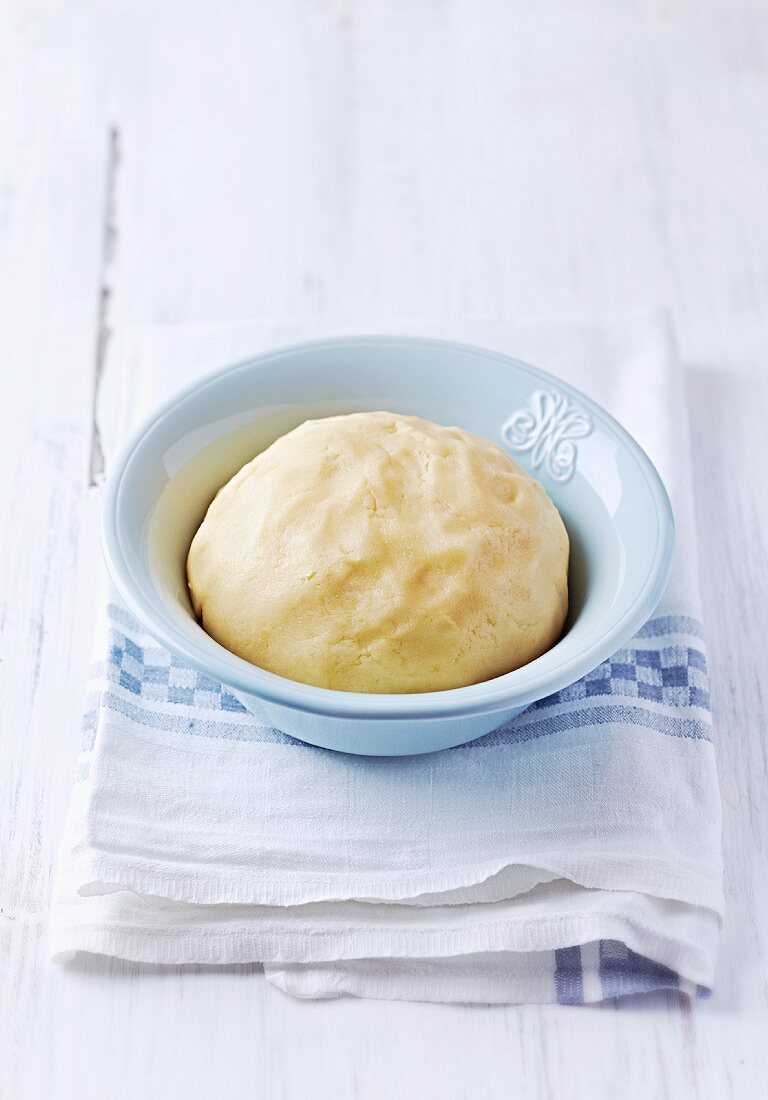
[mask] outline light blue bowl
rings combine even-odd
[[[261,355],[222,371],[193,386],[159,409],[134,435],[111,470],[103,501],[103,543],[110,573],[124,601],[152,635],[185,662],[227,686],[248,707],[288,734],[314,745],[362,755],[405,755],[445,749],[477,738],[544,697],[582,677],[632,637],[652,613],[663,592],[670,565],[674,534],[671,506],[659,475],[641,448],[615,420],[578,391],[531,366],[482,349],[433,340],[395,337],[350,337],[307,343]],[[349,693],[318,688],[281,678],[234,656],[206,634],[194,618],[187,592],[185,565],[189,543],[216,491],[254,454],[306,419],[357,411],[381,409],[466,428],[504,446],[514,459],[541,481],[562,514],[571,539],[570,612],[563,638],[550,651],[520,669],[486,682],[453,690],[405,695]]]

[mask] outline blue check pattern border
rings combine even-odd
[[[575,683],[534,704],[516,718],[471,744],[476,748],[517,743],[591,725],[632,724],[661,732],[669,736],[711,740],[709,680],[701,627],[696,619],[681,615],[663,615],[651,619],[632,642]],[[106,707],[142,724],[187,734],[299,745],[297,741],[251,714],[230,691],[209,677],[189,667],[148,637],[133,616],[124,608],[112,602],[107,607],[107,640],[104,658],[95,665],[84,721],[85,748],[94,741],[100,709]]]

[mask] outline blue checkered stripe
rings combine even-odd
[[[110,603],[107,609],[107,641],[104,658],[94,665],[83,722],[83,749],[86,753],[94,744],[100,713],[104,711],[118,714],[140,724],[168,731],[215,738],[291,743],[293,739],[259,721],[220,683],[190,667],[146,636],[133,616],[122,607]]]
[[[477,747],[519,742],[596,724],[631,723],[678,737],[710,738],[708,674],[700,624],[686,616],[660,616],[648,622],[631,645],[624,647],[577,682],[534,704],[526,712],[472,744]],[[94,672],[100,687],[90,694],[84,725],[87,744],[93,740],[100,708],[108,707],[139,723],[204,736],[300,744],[249,713],[232,693],[213,679],[191,668],[145,636],[138,622],[122,607],[109,604],[107,653]]]
[[[246,709],[234,695],[213,679],[187,666],[167,651],[158,647],[144,647],[137,644],[125,633],[113,629],[106,664],[108,678],[133,695],[147,702],[175,704],[230,713],[245,713]]]
[[[675,708],[693,706],[709,710],[710,702],[706,657],[702,649],[684,644],[672,643],[657,649],[623,648],[580,680],[559,692],[548,700],[549,704],[593,699],[600,696],[616,696],[627,699],[656,702]]]

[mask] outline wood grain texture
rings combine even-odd
[[[0,747],[0,1098],[320,1096],[523,1097],[756,1097],[768,1072],[768,840],[766,744],[766,619],[768,350],[768,19],[762,0],[636,0],[622,5],[443,0],[107,3],[10,0],[0,12],[0,479]],[[724,806],[727,904],[717,995],[703,1006],[664,996],[577,1011],[555,1007],[467,1008],[372,1002],[296,1003],[266,986],[257,968],[163,970],[94,959],[72,969],[48,965],[44,941],[50,881],[79,740],[78,719],[98,590],[97,503],[87,484],[100,465],[93,410],[114,421],[142,403],[108,336],[128,325],[294,319],[321,332],[333,317],[454,317],[472,322],[559,311],[591,316],[654,302],[670,305],[687,371],[704,600],[713,670],[717,744]]]

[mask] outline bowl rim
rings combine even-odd
[[[109,574],[123,602],[155,639],[188,664],[234,691],[296,710],[327,717],[363,720],[450,718],[522,708],[573,683],[610,656],[639,630],[656,608],[668,581],[674,544],[674,519],[668,494],[658,471],[643,449],[621,424],[588,396],[561,379],[514,357],[475,345],[421,336],[363,334],[331,337],[290,344],[252,356],[216,370],[176,392],[143,419],[116,456],[105,482],[101,514],[101,542]],[[418,345],[482,356],[526,373],[538,384],[551,384],[587,408],[602,427],[632,454],[649,487],[658,522],[657,540],[649,571],[632,604],[604,631],[582,651],[556,667],[542,672],[535,668],[541,657],[511,672],[477,684],[433,692],[397,694],[347,692],[313,686],[275,675],[236,656],[205,635],[215,651],[197,645],[168,617],[164,617],[132,575],[124,553],[121,532],[121,502],[125,478],[150,433],[175,414],[191,398],[237,372],[268,369],[280,358],[291,354],[373,344],[405,347]]]

